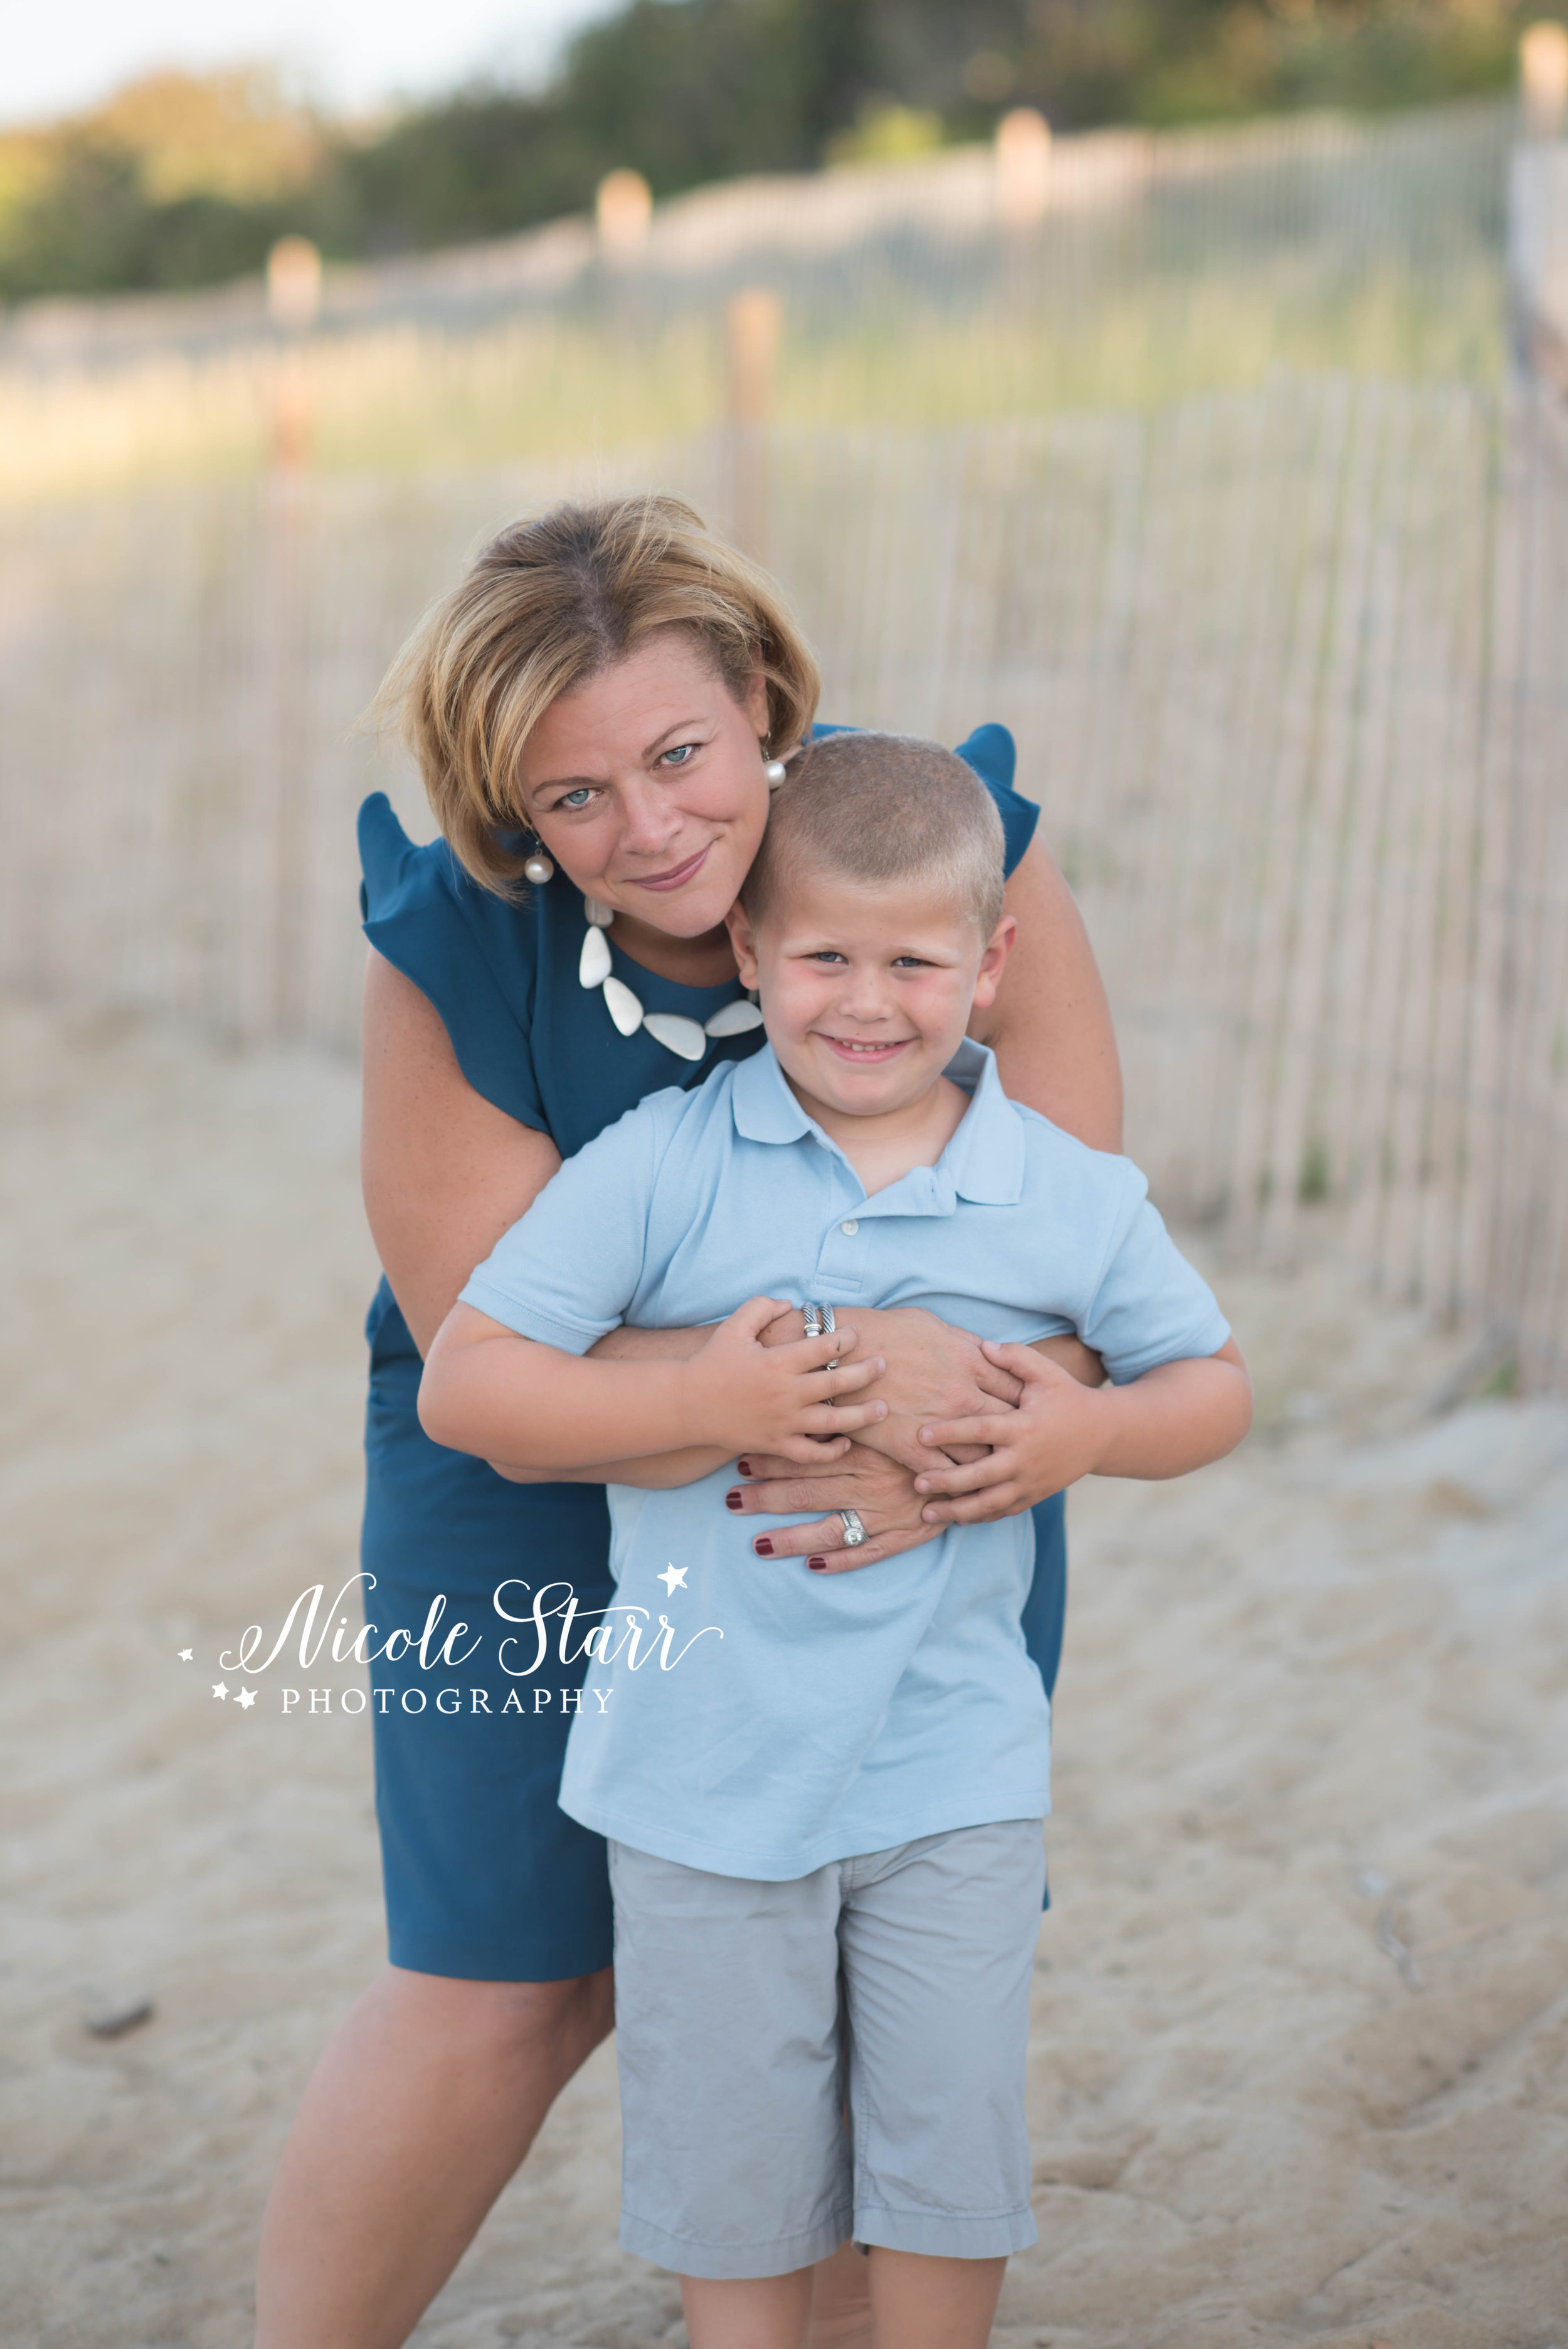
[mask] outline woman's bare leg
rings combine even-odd
[[[681,2278],[681,2292],[691,2349],[801,2349],[811,2303],[813,2270],[803,2269],[781,2276],[741,2282]]]
[[[472,1982],[391,1968],[352,2009],[318,2062],[284,2149],[263,2222],[259,2268],[257,2349],[398,2349],[453,2270],[497,2196],[521,2163],[557,2094],[613,2026],[613,1977],[608,1970],[581,1979],[542,1983]]]
[[[873,2338],[877,2349],[986,2349],[1006,2264],[1006,2259],[972,2260],[919,2255],[872,2247],[869,2259]]]
[[[810,2325],[806,2349],[871,2349],[872,2331],[868,2258],[852,2243],[847,2243],[814,2267]]]

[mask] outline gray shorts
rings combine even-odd
[[[741,2280],[785,2273],[814,2262],[847,2240],[929,2255],[989,2259],[1035,2242],[1024,2092],[1030,1985],[1045,1883],[1042,1823],[1028,1819],[965,1829],[831,1863],[798,1880],[759,1881],[708,1874],[611,1842],[610,1868],[615,1913],[615,2006],[624,2140],[622,2245],[679,2274]]]

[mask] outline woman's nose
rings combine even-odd
[[[679,829],[679,812],[667,805],[658,794],[638,784],[622,789],[622,846],[634,853],[659,853]]]

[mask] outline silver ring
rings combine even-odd
[[[811,1338],[832,1333],[836,1328],[834,1308],[830,1302],[806,1302],[802,1309],[805,1337]],[[836,1369],[840,1364],[837,1357],[825,1365],[828,1370]]]
[[[841,1516],[844,1527],[843,1547],[852,1548],[862,1545],[868,1537],[866,1529],[858,1513],[851,1507],[837,1512]]]

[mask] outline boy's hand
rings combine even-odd
[[[886,1368],[881,1356],[831,1370],[826,1366],[853,1349],[855,1331],[849,1328],[768,1348],[760,1341],[764,1330],[790,1307],[780,1300],[759,1296],[745,1303],[716,1328],[700,1350],[677,1367],[691,1443],[722,1444],[733,1454],[751,1448],[804,1464],[836,1459],[849,1449],[849,1435],[884,1418],[887,1407],[882,1401],[834,1403],[872,1383]]]
[[[1154,1479],[1176,1476],[1223,1456],[1242,1440],[1252,1422],[1252,1396],[1245,1364],[1233,1338],[1212,1357],[1172,1360],[1119,1387],[1088,1388],[1056,1362],[1023,1346],[984,1341],[985,1354],[1023,1381],[1023,1397],[1010,1421],[984,1416],[929,1423],[920,1430],[921,1441],[939,1446],[984,1443],[991,1447],[985,1460],[917,1475],[915,1489],[934,1496],[923,1512],[928,1522],[965,1524],[1016,1514],[1089,1474]]]
[[[933,1525],[987,1522],[1021,1512],[1093,1471],[1105,1440],[1105,1391],[1086,1386],[1062,1367],[1026,1346],[984,1342],[986,1355],[1017,1377],[1023,1388],[1018,1406],[1013,1413],[926,1423],[918,1433],[923,1443],[945,1451],[963,1446],[987,1445],[985,1455],[962,1465],[923,1472],[915,1477],[916,1493],[931,1495],[922,1514]]]

